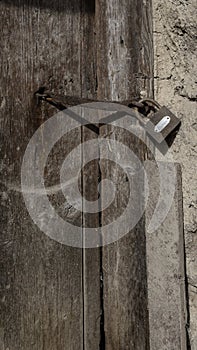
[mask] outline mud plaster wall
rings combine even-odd
[[[155,98],[161,103],[171,108],[182,120],[182,125],[173,145],[172,149],[174,160],[182,164],[183,188],[184,208],[185,246],[186,244],[186,263],[188,279],[189,299],[189,320],[188,329],[190,340],[192,350],[197,349],[197,261],[196,257],[197,243],[197,166],[196,168],[197,160],[197,99],[196,95],[197,91],[197,68],[196,64],[197,50],[197,30],[196,26],[197,10],[197,4],[195,0],[175,0],[171,1],[153,0],[154,34],[154,60],[155,68],[154,72]]]

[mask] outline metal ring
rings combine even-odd
[[[161,108],[161,106],[158,102],[154,100],[149,98],[146,98],[139,101],[139,102],[144,104],[145,102],[147,105],[151,105],[150,104],[159,109]]]

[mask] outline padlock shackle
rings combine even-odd
[[[152,106],[158,108],[156,109],[160,109],[161,107],[161,105],[156,101],[150,98],[144,98],[146,99],[141,99],[139,102],[143,104],[147,104],[148,106]]]

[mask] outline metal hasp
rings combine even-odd
[[[108,101],[111,102],[126,106],[134,111],[134,115],[145,129],[150,136],[158,143],[161,143],[165,138],[171,134],[174,130],[181,122],[171,111],[164,106],[162,107],[154,100],[150,99],[146,99],[138,101],[135,98],[130,101],[124,101],[120,102],[114,101]],[[44,93],[40,93],[38,90],[34,95],[40,99],[47,102],[54,106],[60,110],[63,110],[73,106],[94,102],[97,100],[89,99],[85,99],[77,97],[69,96],[59,96],[47,91]],[[111,122],[115,119],[114,118],[118,119],[126,115],[120,113],[115,117],[114,115],[106,117],[100,120],[100,125]],[[86,127],[95,129],[98,135],[98,127],[94,125]],[[156,111],[151,115],[150,113],[152,108]]]
[[[181,122],[169,109],[164,106],[163,106],[155,113],[153,115],[150,120],[145,124],[145,128],[147,132],[153,139],[159,143],[160,143],[165,139],[179,126]]]

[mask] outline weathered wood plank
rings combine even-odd
[[[83,253],[83,270],[84,292],[84,349],[91,350],[95,350],[99,349],[100,339],[100,287],[100,248],[84,248]],[[90,203],[98,200],[98,185],[99,173],[98,158],[90,162],[86,161],[91,154],[94,158],[94,151],[91,146],[84,147],[82,145],[83,153],[83,193],[84,199]],[[84,246],[87,247],[88,241],[86,234],[87,228],[96,227],[99,229],[99,205],[97,205],[97,209],[95,213],[89,213],[86,204],[83,202],[83,230]],[[96,149],[98,147],[97,140],[98,136],[95,132],[83,126],[82,139],[83,143],[94,140]]]
[[[98,48],[97,53],[98,79],[98,98],[107,100],[120,101],[128,100],[135,96],[139,96],[144,94],[150,97],[153,95],[153,54],[152,31],[152,6],[151,1],[144,2],[135,0],[122,2],[114,1],[103,1],[96,1],[97,35]]]
[[[128,99],[134,96],[151,96],[153,92],[152,80],[153,74],[152,27],[151,2],[131,1],[117,2],[119,1],[96,1],[97,26],[99,33],[97,61],[98,69],[98,98],[119,101]],[[134,349],[149,349],[148,324],[148,305],[146,275],[146,256],[144,218],[142,218],[136,227],[120,240],[103,248],[102,256],[103,278],[103,297],[104,327],[103,341],[107,350]],[[128,195],[128,186],[125,171],[121,172],[119,168],[109,163],[107,164],[101,160],[101,172],[103,178],[107,177],[111,178],[119,190],[113,205],[107,210],[102,213],[102,221],[103,225],[116,219],[124,208]],[[102,127],[101,136],[122,142],[132,149],[140,160],[145,159],[147,150],[137,138],[113,127]],[[136,181],[133,185],[136,192],[136,211],[142,205],[139,190]],[[117,163],[120,158],[125,156],[117,152],[116,157]],[[102,192],[107,190],[103,187]]]
[[[20,189],[20,170],[23,154],[29,139],[40,124],[55,113],[55,109],[47,107],[43,104],[37,106],[32,94],[42,85],[57,93],[86,97],[120,101],[136,96],[152,95],[152,72],[153,68],[151,3],[141,1],[107,2],[103,1],[89,2],[48,1],[39,6],[35,2],[15,1],[1,2],[2,16],[2,38],[1,99],[1,122],[3,134],[3,161],[2,194],[4,210],[2,223],[3,227],[1,241],[2,254],[1,261],[1,311],[0,345],[6,349],[88,349],[149,349],[146,277],[146,257],[144,227],[143,217],[137,227],[119,241],[101,249],[82,250],[63,246],[51,240],[39,231],[32,222],[25,207]],[[114,220],[124,207],[128,194],[127,178],[118,167],[101,161],[101,175],[98,163],[94,162],[84,169],[82,180],[82,192],[86,199],[96,199],[98,178],[111,177],[120,190],[113,205],[101,215],[81,215],[77,213],[71,218],[65,208],[61,193],[50,197],[51,202],[64,218],[83,226],[99,225],[101,218],[103,225],[110,220]],[[56,184],[63,158],[80,143],[98,136],[89,129],[83,127],[63,139],[57,146],[47,164],[46,181],[47,186]],[[100,135],[122,142],[130,147],[142,161],[146,158],[147,150],[138,139],[113,127],[103,127]],[[154,296],[154,287],[150,284],[150,323],[151,349],[158,348],[154,333],[155,321],[153,300]],[[87,152],[82,146],[81,163],[85,167]],[[177,337],[177,344],[185,347],[184,331],[183,338]],[[169,344],[172,334],[165,331],[163,336]],[[159,331],[170,316],[169,312],[162,324],[157,324]],[[180,268],[175,258],[173,267],[177,272]],[[176,302],[180,311],[182,306],[180,297]],[[179,333],[178,322],[171,327]],[[140,199],[135,204],[137,210],[142,204]],[[185,326],[179,312],[182,331]],[[136,197],[140,191],[136,183]],[[83,228],[84,238],[87,231]],[[163,307],[167,306],[162,298]],[[175,232],[180,232],[177,225]]]
[[[174,350],[178,349],[187,350],[186,339],[186,324],[187,316],[186,311],[185,288],[184,248],[183,223],[182,195],[181,172],[180,165],[171,163],[162,163],[163,172],[167,170],[169,178],[171,179],[175,170],[175,191],[173,200],[168,215],[162,224],[153,232],[147,232],[147,255],[149,302],[150,332],[150,342],[151,350],[156,350],[158,349],[165,350],[173,348]],[[156,206],[160,189],[160,180],[156,162],[147,162],[146,168],[149,184],[149,200],[147,204],[146,215],[147,229]]]
[[[3,135],[3,175],[1,179],[4,202],[3,225],[1,241],[1,343],[3,348],[12,350],[17,349],[83,349],[83,290],[82,265],[83,257],[82,250],[61,245],[51,240],[41,232],[33,223],[26,209],[20,190],[20,171],[23,154],[29,140],[39,125],[55,113],[55,109],[47,107],[43,104],[36,106],[36,102],[33,98],[33,94],[41,86],[46,86],[53,91],[60,93],[74,94],[80,96],[82,92],[81,71],[81,6],[80,2],[59,1],[48,1],[46,6],[40,7],[37,2],[16,1],[12,2],[1,2],[2,25],[1,46],[2,57],[1,74],[1,128]],[[81,131],[78,130],[68,139],[61,143],[49,162],[48,169],[48,185],[56,184],[57,176],[55,166],[62,153],[66,156],[71,149],[81,142]],[[54,203],[58,208],[58,200],[53,199]]]
[[[84,349],[89,350],[95,350],[99,349],[100,339],[100,248],[83,248],[83,301],[84,323]],[[82,26],[83,30],[82,43],[81,69],[82,89],[82,97],[86,98],[97,99],[97,72],[96,39],[95,16],[95,1],[93,0],[88,1],[84,0],[82,2]],[[97,200],[98,196],[98,181],[99,175],[98,158],[88,163],[86,162],[90,155],[94,155],[94,151],[90,146],[85,147],[84,144],[89,141],[94,140],[95,148],[98,148],[97,140],[98,134],[84,125],[82,128],[82,178],[83,184],[82,195],[84,196],[83,207],[83,234],[84,244],[86,247],[86,228],[95,227],[99,227],[99,207],[95,213],[89,213],[85,200],[89,201],[89,205],[93,201]]]
[[[110,245],[103,248],[103,260],[104,310],[104,325],[106,349],[149,349],[148,328],[148,308],[147,295],[146,272],[146,258],[145,241],[144,218],[142,217],[134,228],[128,232],[127,229],[127,222],[124,222],[121,227],[117,224],[113,230],[108,229],[108,234],[115,235],[125,226],[125,236]],[[132,196],[133,204],[131,215],[137,215],[143,205],[143,176],[141,180],[135,165],[127,161],[122,169],[108,162],[101,161],[101,167],[102,177],[111,178],[116,187],[116,196],[113,204],[107,210],[102,212],[102,221],[103,225],[116,220],[125,210],[128,203],[129,196]],[[138,159],[143,160],[143,146],[139,139],[132,137],[132,142],[130,133],[119,129],[115,127],[103,130],[102,136],[109,138],[111,140],[117,140],[130,148],[136,155]],[[132,182],[132,194],[129,190],[129,185],[126,172],[128,168],[133,169],[134,175],[128,180]],[[124,158],[125,154],[121,154],[118,147],[116,150],[116,164],[119,164],[120,160]],[[105,193],[104,197],[109,194],[106,188],[102,188]],[[115,152],[112,145],[109,147]]]

